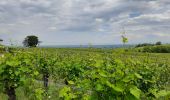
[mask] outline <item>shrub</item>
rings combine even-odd
[[[170,46],[164,46],[166,45],[162,46],[164,45],[160,45],[158,46],[151,46],[143,47],[143,52],[156,53],[170,53]]]

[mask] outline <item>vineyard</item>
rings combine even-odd
[[[84,49],[73,48],[67,49],[33,48],[17,48],[10,51],[11,52],[6,52],[0,53],[0,100],[170,100],[170,54],[146,53],[129,52],[125,50],[101,49],[88,48]]]

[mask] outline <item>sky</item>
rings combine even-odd
[[[42,41],[42,45],[72,45],[97,44],[121,44],[121,34],[125,29],[126,35],[129,41],[128,44],[134,44],[146,42],[152,43],[157,41],[161,41],[164,43],[170,43],[170,0],[0,0],[0,38],[4,40],[3,44],[8,44],[12,43],[16,45],[21,45],[25,37],[29,35],[34,35],[38,36],[40,41]]]

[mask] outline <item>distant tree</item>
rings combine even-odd
[[[158,41],[158,43],[157,41],[155,45],[161,45],[162,44],[161,41]]]
[[[154,46],[154,44],[148,43],[144,43],[136,45],[136,47],[141,47],[150,46]]]
[[[1,40],[0,38],[0,46],[2,41],[3,42],[2,38]]]
[[[39,43],[38,37],[33,35],[29,35],[31,36],[28,36],[24,39],[23,44],[25,47],[36,47]]]
[[[4,40],[0,39],[0,43],[1,42]]]

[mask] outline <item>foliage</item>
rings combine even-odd
[[[32,67],[31,58],[32,57],[31,54],[19,53],[12,54],[8,53],[5,54],[5,55],[0,58],[1,59],[0,66],[0,77],[1,75],[0,79],[1,83],[0,82],[1,91],[5,92],[9,97],[10,98],[12,98],[9,100],[14,100],[16,99],[15,94],[16,96],[15,92],[15,89],[19,87],[19,86],[23,86],[25,81],[29,80],[36,75],[35,74],[36,71],[34,71],[34,67]]]
[[[5,47],[1,45],[0,46],[0,53],[5,51]]]
[[[122,41],[124,44],[128,42],[128,38],[127,38],[124,36],[122,36]]]
[[[122,38],[123,45],[126,45],[124,44],[128,43],[128,38],[126,36],[126,32],[123,26],[123,30],[121,38]]]
[[[75,96],[78,99],[86,97],[88,98],[99,99],[115,99],[113,98],[120,99],[130,99],[128,100],[135,99],[141,99],[144,95],[145,99],[147,98],[158,98],[160,97],[156,97],[160,90],[159,91],[159,86],[157,86],[157,82],[160,82],[159,78],[160,76],[159,72],[165,69],[161,68],[157,69],[159,70],[153,69],[156,65],[154,65],[146,63],[134,63],[133,65],[133,60],[129,65],[125,65],[122,61],[116,59],[110,62],[107,61],[102,63],[97,62],[93,59],[89,61],[91,62],[95,62],[94,64],[90,63],[89,67],[85,67],[84,65],[84,68],[79,66],[80,70],[84,70],[83,71],[79,71],[78,70],[79,74],[77,77],[77,72],[72,73],[74,77],[70,79],[71,83],[69,82],[68,81],[69,87],[70,85],[69,91],[71,91],[70,88],[71,88],[73,92],[72,94],[79,94]],[[150,89],[157,89],[157,90],[156,94],[154,94],[150,93]],[[64,98],[65,98],[69,97],[66,94]],[[138,65],[138,68],[134,67]],[[152,69],[153,70],[155,71],[153,73]],[[68,69],[63,68],[67,70]],[[74,83],[71,82],[74,81]]]
[[[148,43],[142,43],[144,44],[139,44],[135,46],[137,47],[141,47],[150,46],[154,46],[154,44]]]
[[[162,42],[160,41],[156,42],[155,44],[149,43],[147,43],[137,44],[136,47],[142,47],[149,46],[153,46],[162,45]]]
[[[24,39],[23,44],[25,47],[36,47],[38,45],[39,41],[37,36],[31,35],[32,36],[28,36]]]
[[[156,45],[162,45],[161,41],[159,41],[154,44]]]
[[[158,46],[154,46],[150,47],[150,46],[143,47],[141,51],[143,52],[156,53],[170,53],[170,46],[166,45],[156,45]]]
[[[64,100],[71,100],[73,99],[78,100],[82,99],[89,100],[140,100],[163,99],[168,100],[170,97],[170,67],[168,63],[161,59],[163,57],[158,57],[150,56],[150,54],[140,53],[119,52],[114,50],[104,50],[91,48],[87,49],[78,49],[74,48],[66,49],[59,49],[27,48],[16,50],[11,53],[7,53],[2,57],[0,57],[0,92],[1,92],[7,95],[5,88],[10,87],[14,87],[15,92],[17,92],[17,89],[21,89],[25,92],[25,96],[31,100],[57,100],[55,99]],[[43,85],[44,81],[42,77],[48,73],[48,83],[47,87]],[[19,92],[14,94],[18,97]],[[10,97],[10,95],[7,96]]]

